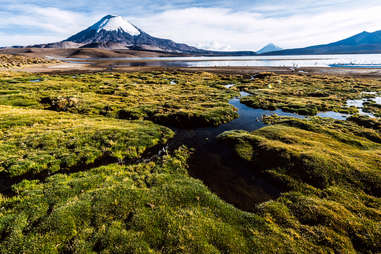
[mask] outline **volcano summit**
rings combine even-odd
[[[151,51],[156,51],[172,53],[178,53],[196,55],[206,55],[210,56],[229,55],[235,56],[246,55],[255,55],[255,52],[249,51],[224,52],[199,49],[186,44],[178,43],[168,39],[163,39],[154,37],[146,33],[134,25],[124,18],[120,16],[107,15],[93,25],[82,31],[60,42],[36,45],[24,47],[25,48],[90,48],[113,49],[125,49]]]
[[[44,48],[95,48],[118,49],[133,49],[152,50],[181,53],[206,53],[208,51],[189,46],[185,44],[176,43],[171,40],[158,38],[151,36],[132,24],[124,18],[120,16],[107,15],[93,25],[61,42],[37,45],[31,47]]]

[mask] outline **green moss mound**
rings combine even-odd
[[[322,111],[332,111],[351,114],[358,113],[357,107],[348,107],[347,100],[354,99],[360,99],[374,97],[381,94],[381,84],[378,80],[358,79],[347,77],[341,77],[318,75],[277,75],[269,73],[266,75],[259,76],[250,83],[240,84],[238,87],[252,94],[241,99],[242,103],[254,108],[259,108],[271,110],[280,109],[289,112],[313,116]],[[365,103],[364,111],[373,113],[376,116],[381,115],[380,108],[376,103]]]
[[[229,99],[239,94],[237,88],[227,89],[223,86],[229,84],[252,93],[261,93],[267,104],[273,95],[277,103],[288,96],[299,101],[304,97],[308,98],[295,108],[289,99],[284,101],[284,107],[310,110],[310,104],[321,110],[321,102],[331,110],[351,110],[344,106],[345,99],[361,97],[363,91],[378,89],[378,81],[365,82],[346,78],[291,76],[282,76],[280,84],[287,83],[291,90],[285,91],[286,86],[276,87],[276,93],[266,91],[275,87],[268,83],[277,77],[270,73],[259,75],[253,80],[250,75],[173,72],[152,72],[148,73],[104,73],[72,75],[36,75],[21,73],[0,73],[0,185],[13,191],[0,193],[0,253],[359,253],[381,253],[381,138],[379,120],[353,116],[346,121],[339,121],[317,118],[305,120],[272,116],[263,119],[271,125],[253,132],[231,131],[218,136],[220,141],[229,144],[242,159],[247,161],[250,170],[256,171],[284,189],[280,197],[253,207],[250,213],[237,209],[209,191],[203,183],[190,177],[187,171],[190,151],[183,147],[160,156],[146,158],[146,152],[162,146],[175,134],[169,129],[151,122],[186,127],[219,125],[236,117],[235,109],[227,103]],[[375,110],[375,105],[369,105],[369,110]]]
[[[165,144],[174,134],[170,129],[145,121],[125,121],[101,117],[90,118],[79,115],[38,110],[16,108],[9,106],[0,106],[0,172],[11,177],[27,175],[32,176],[42,172],[49,174],[62,170],[74,169],[88,165],[113,161],[129,161],[138,159],[146,150],[155,146]]]
[[[59,63],[61,61],[55,60],[50,60],[43,58],[36,57],[22,56],[16,55],[0,54],[0,68],[7,69],[20,67],[28,65],[45,64]]]
[[[70,175],[58,174],[47,179],[45,183],[34,181],[25,181],[13,187],[20,194],[16,197],[0,199],[1,210],[0,223],[1,244],[0,249],[1,253],[61,253],[65,252],[76,253],[176,253],[183,252],[188,253],[249,252],[250,240],[246,237],[251,233],[244,225],[260,225],[264,223],[258,216],[246,214],[226,204],[209,191],[202,183],[189,177],[186,172],[186,160],[189,154],[183,147],[172,156],[164,156],[160,161],[128,166],[110,165]]]
[[[236,109],[228,103],[229,99],[239,94],[236,90],[227,89],[222,85],[232,82],[236,82],[235,77],[206,73],[166,72],[152,72],[150,73],[105,73],[70,75],[34,75],[26,73],[0,73],[0,105],[7,105],[18,106],[88,115],[99,115],[128,120],[150,120],[158,123],[185,128],[211,126],[217,126],[230,121],[238,117]],[[39,82],[30,82],[37,79]]]
[[[252,170],[261,171],[280,185],[289,190],[278,199],[263,204],[258,207],[258,211],[272,222],[274,226],[287,230],[296,237],[306,237],[314,239],[320,244],[347,251],[353,250],[372,253],[381,251],[381,138],[379,130],[364,128],[350,122],[315,118],[308,120],[303,120],[291,118],[272,118],[272,125],[250,133],[245,131],[231,131],[223,133],[218,137],[222,141],[230,144],[240,157],[251,162]]]
[[[166,155],[158,160],[134,165],[121,165],[113,164],[69,175],[59,174],[49,177],[43,182],[26,180],[13,186],[16,196],[0,199],[0,219],[1,251],[7,253],[34,253],[38,252],[61,253],[205,253],[274,253],[322,253],[339,252],[354,253],[358,252],[369,253],[380,251],[381,227],[381,199],[374,188],[365,185],[371,178],[374,187],[380,185],[379,157],[375,157],[380,151],[380,144],[366,138],[371,133],[377,137],[378,132],[347,122],[337,122],[319,119],[307,121],[288,118],[273,120],[276,124],[251,133],[240,131],[225,132],[220,139],[233,145],[241,157],[252,162],[253,170],[262,170],[289,189],[280,198],[261,204],[255,208],[253,213],[243,212],[226,203],[209,191],[201,182],[190,177],[187,173],[187,161],[190,154],[186,148],[180,148],[171,155]],[[340,165],[346,165],[348,151],[355,159],[350,168],[339,170]],[[272,154],[272,159],[265,162],[256,160],[264,154]],[[314,159],[306,159],[311,152],[311,146],[315,146]],[[285,161],[280,167],[271,163],[278,160]],[[329,167],[324,167],[328,163],[334,163]],[[299,168],[301,162],[305,167]],[[304,173],[296,172],[305,169]]]

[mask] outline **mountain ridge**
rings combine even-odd
[[[283,50],[283,49],[276,45],[272,43],[270,43],[268,44],[256,52],[258,54],[268,53],[270,52]]]
[[[310,55],[327,54],[364,54],[381,53],[381,30],[370,33],[370,32],[365,31],[362,32],[341,40],[331,43],[311,46],[302,48],[286,49],[284,50],[265,53],[262,55],[305,55],[312,54]]]

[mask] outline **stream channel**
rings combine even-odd
[[[240,97],[235,97],[228,102],[238,110],[239,118],[218,127],[187,129],[174,129],[177,135],[169,142],[169,149],[171,150],[180,146],[184,145],[194,150],[189,162],[189,172],[191,176],[201,180],[215,193],[227,202],[243,210],[249,211],[253,210],[256,204],[273,199],[279,196],[282,190],[264,176],[255,172],[248,162],[238,157],[231,147],[222,143],[217,140],[217,136],[225,131],[234,130],[240,130],[253,131],[266,126],[262,121],[262,117],[265,115],[277,114],[283,116],[290,116],[300,118],[305,118],[303,116],[278,110],[274,111],[250,108],[240,102]],[[242,97],[250,95],[245,92],[240,92]],[[229,85],[225,88],[230,89]]]
[[[225,201],[243,210],[250,211],[254,209],[256,204],[270,200],[278,197],[283,190],[275,183],[262,174],[257,172],[248,162],[238,157],[231,147],[217,140],[217,136],[225,131],[236,130],[243,130],[251,132],[266,126],[262,119],[264,115],[269,115],[276,114],[280,116],[290,116],[298,118],[306,118],[304,116],[293,113],[285,112],[279,109],[275,111],[252,108],[240,103],[240,98],[251,94],[244,92],[240,92],[240,97],[235,97],[228,102],[238,110],[239,118],[218,127],[187,129],[172,128],[176,132],[176,136],[169,142],[169,149],[172,150],[182,145],[195,149],[189,161],[189,172],[191,176],[201,180],[205,184],[215,193]],[[350,115],[329,111],[331,112],[319,112],[316,116],[332,118],[338,120],[344,120]],[[373,116],[361,111],[362,104],[357,105],[361,114]],[[225,85],[225,89],[231,89],[235,84]],[[353,105],[353,102],[359,102],[350,100],[348,106]],[[378,102],[380,98],[378,96],[374,101]],[[361,102],[365,102],[364,98]]]

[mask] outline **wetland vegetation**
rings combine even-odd
[[[207,126],[216,126],[230,121],[239,116],[233,107],[228,104],[228,99],[239,94],[235,90],[220,89],[230,81],[230,76],[222,77],[209,73],[175,73],[153,72],[151,73],[122,73],[118,74],[106,73],[71,75],[43,75],[33,76],[26,74],[3,75],[0,84],[0,104],[16,106],[24,106],[30,108],[44,109],[90,115],[102,115],[115,118],[130,120],[149,120],[159,123],[170,124],[182,127]]]
[[[0,72],[0,253],[335,253],[381,253],[381,138],[380,107],[375,100],[364,104],[364,111],[372,113],[376,118],[358,115],[359,109],[347,104],[347,100],[375,98],[381,94],[381,81],[343,77],[323,76],[260,74],[221,74],[201,72],[160,71],[141,73],[33,74],[9,72]],[[247,199],[239,204],[214,191],[213,186],[194,177],[195,155],[201,146],[205,154],[209,148],[218,147],[235,155],[229,164],[245,166],[245,178],[251,175],[277,187],[280,193],[264,200],[249,200],[253,190],[238,181],[232,181]],[[264,109],[280,109],[304,115],[314,115],[321,111],[345,112],[352,115],[345,121],[316,117],[300,119],[276,115],[264,116],[255,120],[259,124],[245,130],[232,129],[230,122],[239,117],[237,110],[229,102],[243,91],[248,92],[239,100],[250,107]],[[204,140],[213,139],[213,146],[203,143],[196,147],[179,141],[194,139],[191,133],[207,131]],[[213,127],[224,126],[218,136]],[[214,181],[230,181],[228,175]],[[187,139],[178,138],[182,130]]]
[[[373,98],[381,95],[381,88],[379,80],[362,80],[349,77],[297,75],[275,75],[271,73],[262,73],[260,77],[249,83],[239,85],[238,87],[252,94],[252,96],[242,98],[241,102],[249,106],[256,108],[269,109],[273,110],[278,108],[286,111],[293,112],[303,115],[315,115],[319,112],[331,111],[351,114],[360,112],[357,107],[346,104],[348,100],[367,98]],[[379,117],[381,113],[379,104],[369,101],[363,111],[375,114]]]
[[[45,58],[16,55],[4,54],[0,54],[0,69],[5,69],[16,68],[26,66],[28,65],[45,64],[57,63],[61,61],[53,60],[49,60]]]

